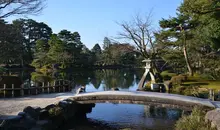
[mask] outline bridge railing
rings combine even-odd
[[[58,84],[56,84],[57,81],[52,84],[49,82],[46,83],[42,82],[42,86],[31,86],[27,88],[22,85],[21,86],[20,88],[15,88],[13,84],[9,86],[8,87],[5,83],[3,86],[3,88],[0,88],[0,97],[11,97],[20,96],[31,95],[35,95],[44,93],[48,93],[63,92],[71,91],[71,86],[69,80],[68,82],[62,81],[58,81]]]

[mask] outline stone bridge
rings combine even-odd
[[[144,104],[149,105],[151,104],[156,105],[178,107],[188,107],[192,108],[194,106],[200,106],[212,108],[220,108],[220,102],[214,102],[207,99],[203,99],[189,96],[185,96],[181,95],[164,93],[148,92],[144,92],[138,91],[134,92],[124,91],[105,91],[101,92],[97,92],[83,93],[68,98],[74,101],[76,101],[83,104],[94,103],[115,103],[134,104]]]

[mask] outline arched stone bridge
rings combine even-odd
[[[150,104],[166,106],[170,106],[187,107],[199,106],[215,108],[220,108],[220,102],[214,102],[207,99],[203,99],[189,96],[185,96],[181,95],[164,93],[148,92],[144,92],[136,91],[138,92],[120,91],[105,91],[101,92],[98,92],[82,93],[69,98],[70,99],[77,102],[84,104],[93,103],[119,103],[138,104]]]

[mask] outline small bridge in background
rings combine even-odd
[[[163,106],[170,106],[189,107],[200,106],[214,108],[220,108],[220,102],[214,102],[210,100],[206,99],[197,98],[195,97],[187,96],[172,94],[164,93],[148,92],[144,92],[136,91],[138,92],[118,91],[104,91],[102,92],[101,92],[82,93],[69,98],[70,99],[77,102],[84,104],[93,103],[115,103],[134,104],[146,104],[146,105],[150,104],[154,104],[158,105],[159,104]]]

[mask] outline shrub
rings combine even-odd
[[[44,75],[44,74],[38,72],[35,72],[31,73],[31,79],[36,82],[48,82],[52,81],[52,77]]]
[[[7,70],[5,68],[1,67],[0,68],[0,72],[5,72]]]
[[[61,108],[57,106],[55,107],[54,107],[49,110],[49,114],[51,117],[56,116],[58,116],[62,114],[62,108]]]
[[[51,65],[45,65],[39,69],[40,72],[44,74],[45,74],[49,73],[53,71]]]
[[[171,80],[172,77],[168,75],[162,76],[163,78],[163,80]]]
[[[192,76],[188,78],[192,80],[211,80],[216,79],[211,75],[213,74],[207,73],[200,74],[196,73]]]
[[[202,98],[206,98],[206,100],[209,96],[209,91],[205,88],[204,88],[197,86],[186,86],[178,85],[180,86],[176,86],[173,88],[173,92],[179,94],[184,95],[197,97]],[[217,99],[217,98],[218,97],[214,98]]]
[[[150,91],[151,89],[151,81],[149,81],[145,84],[144,89],[146,91]]]
[[[172,77],[178,75],[175,73],[173,73],[169,71],[164,71],[159,74],[162,76],[163,80],[170,80],[171,78]]]
[[[180,85],[178,84],[183,84],[181,83],[187,80],[187,76],[185,75],[179,75],[177,76],[173,76],[171,79],[172,84],[176,85],[176,84]]]
[[[175,127],[176,130],[217,130],[217,129],[212,127],[210,122],[206,122],[205,119],[205,113],[201,108],[195,107],[190,115],[187,116],[183,115],[182,118],[181,118],[176,122]]]

